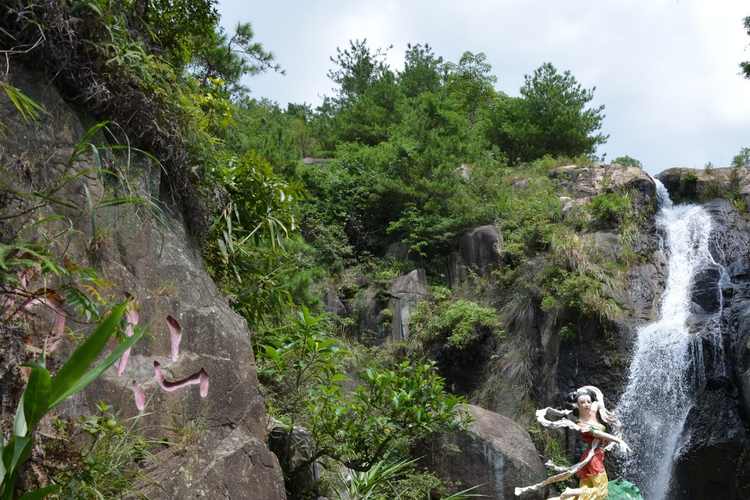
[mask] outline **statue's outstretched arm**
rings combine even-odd
[[[583,431],[588,433],[592,435],[596,438],[608,442],[617,443],[619,446],[621,451],[625,453],[629,453],[630,449],[623,439],[614,435],[592,428],[585,429],[584,427]]]
[[[520,496],[529,491],[537,491],[544,487],[545,487],[557,482],[563,481],[571,477],[577,472],[591,461],[594,455],[594,450],[598,447],[599,441],[595,439],[585,458],[581,461],[556,475],[551,476],[539,483],[525,487],[516,487],[514,491],[516,496]],[[556,470],[561,470],[561,468],[556,468]]]

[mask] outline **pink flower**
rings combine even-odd
[[[131,390],[133,391],[136,407],[140,413],[143,411],[145,407],[146,398],[144,390],[137,384],[134,379],[131,386]]]
[[[207,372],[202,368],[197,372],[185,378],[173,381],[167,381],[163,373],[159,361],[154,361],[154,376],[162,389],[167,392],[173,392],[183,387],[186,387],[192,385],[199,385],[201,397],[205,398],[208,394],[209,382],[209,378]]]
[[[132,300],[128,302],[128,307],[125,316],[126,321],[125,334],[127,337],[131,337],[134,333],[134,328],[139,322],[139,314],[136,308],[135,304]],[[121,357],[119,362],[117,365],[117,375],[121,376],[124,372],[127,366],[131,349],[127,348]]]
[[[170,332],[171,352],[171,358],[172,362],[178,361],[180,345],[182,333],[181,334],[182,329],[180,324],[175,318],[170,315],[166,317],[168,327]]]

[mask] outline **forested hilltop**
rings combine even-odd
[[[605,108],[571,73],[547,63],[529,71],[517,97],[496,90],[497,74],[483,53],[466,52],[456,61],[445,60],[426,43],[408,45],[401,69],[387,65],[386,50],[356,39],[332,53],[328,75],[335,88],[318,107],[291,103],[285,108],[252,93],[252,74],[284,71],[246,22],[229,32],[220,27],[215,0],[8,0],[0,8],[0,38],[6,68],[0,75],[0,349],[2,457],[0,498],[13,499],[36,489],[41,498],[234,498],[461,499],[479,491],[493,498],[512,498],[513,489],[544,478],[543,457],[569,463],[577,443],[572,437],[541,431],[533,409],[559,403],[566,392],[591,382],[602,388],[613,406],[623,391],[637,326],[656,317],[667,270],[655,219],[658,203],[655,182],[634,158],[624,155],[609,162],[598,156]],[[730,169],[668,171],[662,181],[684,200],[705,201],[721,196],[729,230],[744,234],[750,183],[750,150],[742,150]],[[709,456],[721,467],[738,467],[732,491],[748,493],[750,451],[744,431],[737,445],[719,459],[710,454],[726,444],[721,439],[686,451],[686,461]],[[750,406],[735,395],[746,387],[733,380],[732,426],[745,430]],[[748,360],[737,352],[736,370],[745,370]]]

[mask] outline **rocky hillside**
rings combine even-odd
[[[513,271],[502,232],[503,222],[470,230],[456,240],[453,252],[445,256],[444,282],[427,278],[419,266],[385,283],[372,283],[364,275],[355,280],[357,288],[329,286],[326,298],[329,312],[351,318],[357,336],[366,341],[425,351],[434,358],[453,390],[463,393],[475,404],[515,420],[525,426],[532,424],[531,409],[548,405],[561,406],[565,395],[580,385],[593,384],[602,388],[613,407],[624,391],[638,327],[657,319],[667,270],[663,234],[654,224],[658,203],[654,181],[639,168],[616,165],[588,166],[569,165],[551,169],[548,174],[557,188],[563,221],[575,226],[575,265],[595,267],[598,262],[622,263],[603,291],[617,307],[616,313],[582,308],[577,304],[552,307],[545,303],[543,276],[538,273],[559,250],[552,248],[515,270],[515,279],[506,277]],[[703,203],[714,222],[709,245],[716,265],[701,271],[692,284],[691,330],[702,347],[702,357],[695,360],[695,404],[689,414],[674,467],[672,490],[675,498],[712,498],[715,477],[733,477],[724,488],[729,499],[747,496],[748,422],[748,348],[743,316],[748,304],[746,293],[749,228],[743,198],[734,195],[746,189],[743,172],[720,169],[707,173],[682,169],[668,171],[658,176],[678,201]],[[425,329],[424,317],[431,304],[446,308],[452,303],[435,297],[448,284],[451,296],[490,305],[503,320],[503,335],[493,335],[479,324],[470,340],[460,345]],[[447,454],[433,465],[444,476],[467,484],[485,482],[495,485],[518,480],[511,468],[512,452],[500,450],[501,462],[478,459],[471,440],[454,440],[445,450],[458,448],[462,451]],[[623,228],[623,220],[578,222],[581,207],[591,209],[592,201],[612,193],[627,193],[632,203],[637,229]],[[534,443],[543,457],[564,450],[573,455],[579,443],[569,434],[557,445],[532,425]],[[709,342],[706,321],[717,313],[721,319],[720,342]],[[529,180],[522,177],[511,181],[520,194],[527,188]],[[493,487],[480,490],[494,498],[512,498]],[[434,444],[427,456],[443,457]],[[611,477],[619,473],[613,459]],[[729,199],[715,198],[723,191]]]
[[[151,212],[146,206],[100,203],[112,194],[108,180],[94,171],[97,152],[84,143],[85,152],[77,151],[91,119],[69,106],[41,75],[16,67],[10,82],[45,108],[47,112],[39,122],[25,122],[7,99],[0,103],[2,184],[5,193],[41,193],[58,185],[54,199],[37,208],[24,198],[9,196],[2,204],[2,241],[11,241],[23,227],[27,241],[44,241],[58,231],[62,236],[52,240],[53,252],[70,267],[92,267],[100,276],[107,299],[117,301],[132,295],[140,310],[140,324],[147,325],[150,335],[133,349],[127,369],[120,377],[114,367],[82,394],[66,402],[57,414],[70,417],[96,414],[96,403],[103,400],[114,406],[122,419],[138,414],[131,389],[133,382],[142,386],[148,398],[140,426],[156,438],[180,443],[163,449],[145,463],[151,480],[140,489],[151,498],[251,498],[278,499],[286,497],[278,460],[266,444],[267,415],[258,384],[247,323],[231,309],[206,272],[200,253],[187,236],[181,216],[167,208]],[[33,331],[2,331],[3,361],[2,373],[3,423],[9,423],[15,410],[12,387],[20,381],[19,365],[40,347],[50,324],[41,318]],[[159,199],[161,170],[143,155],[126,165],[131,194],[146,199]],[[155,360],[161,363],[169,379],[179,380],[204,370],[210,382],[207,398],[188,388],[170,393],[160,389],[153,376]],[[167,316],[175,318],[182,327],[181,353],[177,361],[171,358]],[[53,366],[69,349],[64,346],[50,360]],[[45,463],[42,450],[36,463]],[[29,289],[42,285],[32,280]]]

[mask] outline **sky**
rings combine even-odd
[[[750,81],[740,77],[738,62],[750,59],[750,38],[743,29],[742,19],[750,14],[750,3],[745,0],[503,0],[485,1],[413,0],[331,0],[252,2],[245,0],[218,0],[223,25],[230,30],[238,21],[251,22],[258,40],[286,71],[286,75],[268,73],[245,80],[255,98],[268,98],[284,106],[289,102],[317,105],[334,87],[326,75],[337,47],[346,47],[350,39],[367,39],[370,47],[390,47],[387,60],[393,69],[401,69],[407,43],[430,43],[436,54],[455,62],[464,51],[484,52],[498,79],[496,89],[516,96],[525,76],[545,62],[552,62],[559,70],[570,70],[585,88],[596,87],[593,104],[605,104],[604,132],[611,137],[597,152],[610,160],[626,154],[642,161],[646,170],[654,174],[671,167],[727,166],[742,147],[750,147]]]

